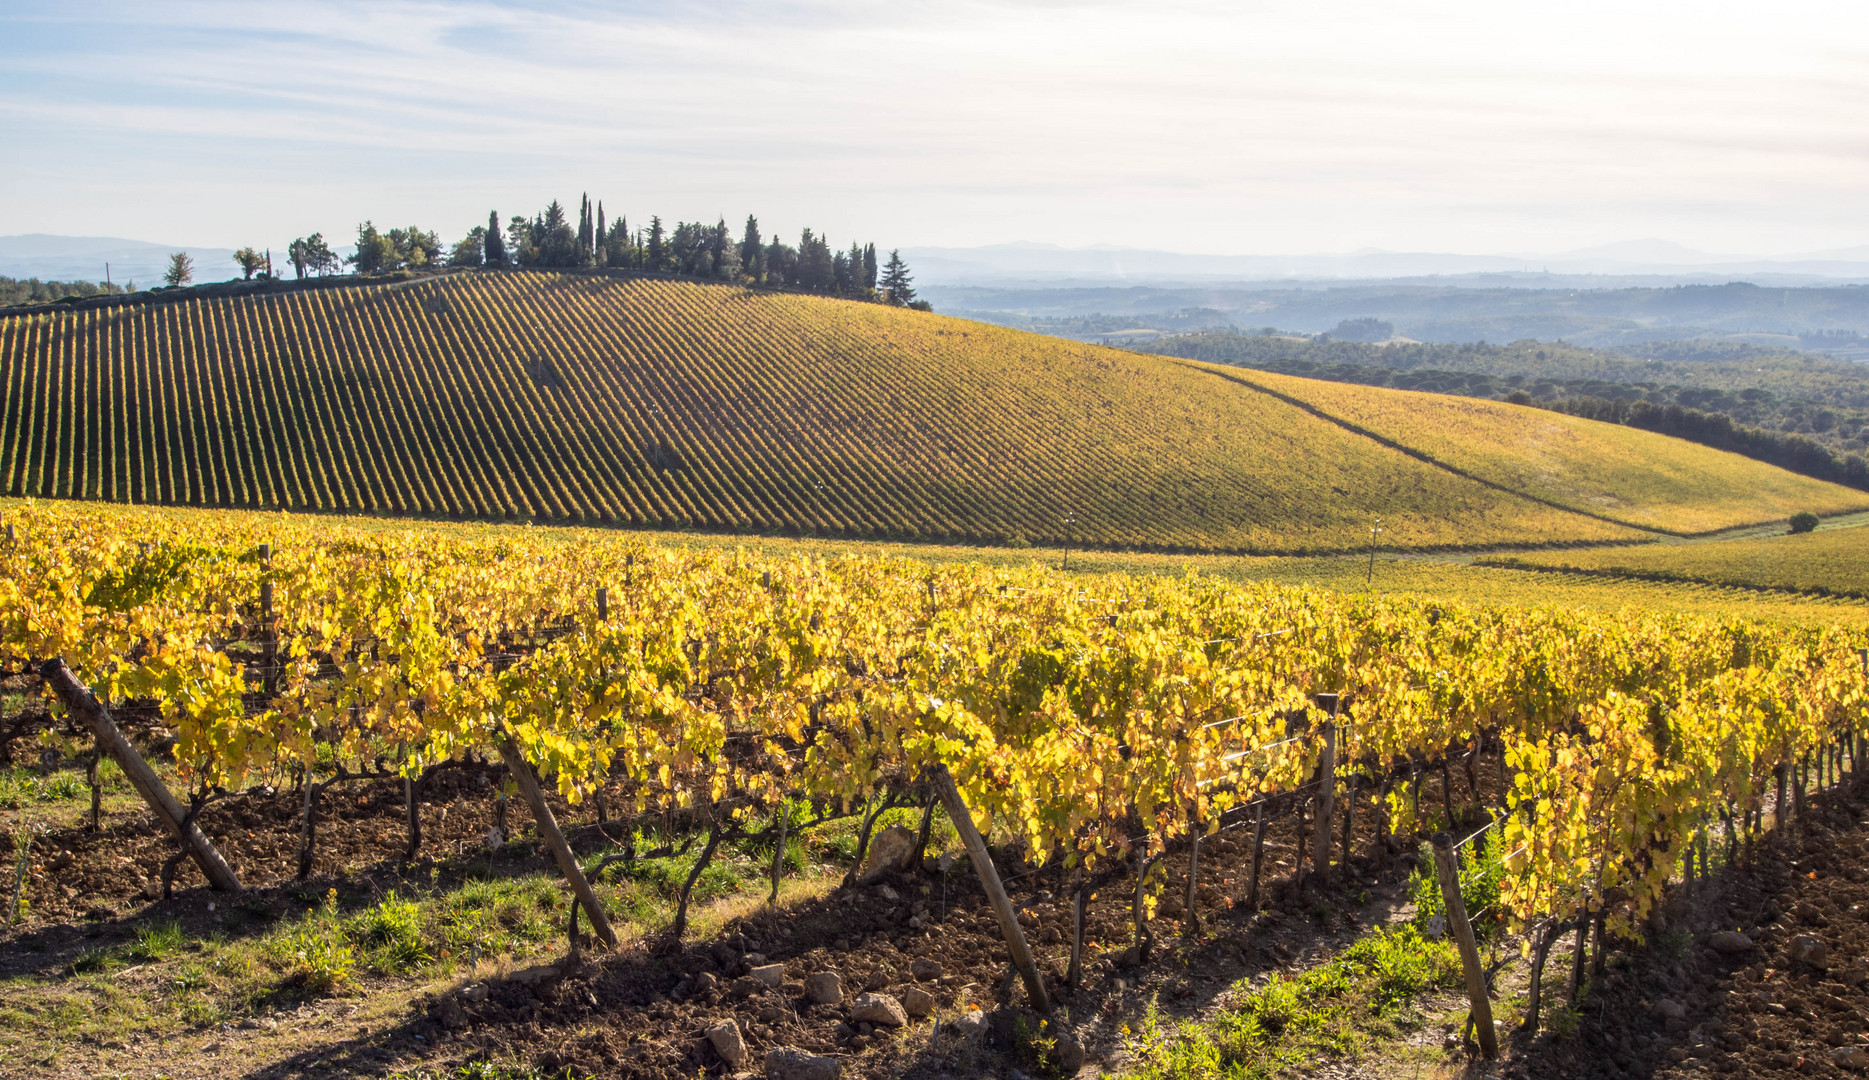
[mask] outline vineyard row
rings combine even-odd
[[[1379,794],[1382,828],[1399,837],[1423,826],[1408,778],[1459,756],[1490,746],[1507,787],[1495,831],[1506,865],[1499,912],[1510,926],[1551,928],[1597,918],[1631,936],[1708,832],[1753,836],[1795,770],[1861,766],[1864,662],[1859,636],[1754,622],[1536,608],[1470,608],[1413,597],[1350,596],[1303,588],[1113,575],[1086,582],[1038,567],[1020,571],[873,558],[755,560],[742,552],[694,551],[637,543],[465,542],[207,515],[186,525],[31,506],[4,514],[12,540],[0,549],[0,665],[13,668],[59,656],[105,701],[153,706],[175,733],[174,759],[197,807],[220,792],[380,769],[411,778],[470,755],[500,759],[521,788],[542,776],[572,805],[611,790],[625,814],[683,814],[717,840],[805,804],[827,813],[937,793],[964,834],[992,820],[1038,858],[1098,872],[1121,862],[1145,868],[1170,845],[1255,818],[1272,798],[1309,811],[1316,826],[1313,869],[1327,871],[1334,804]],[[559,833],[541,797],[527,791],[545,835]],[[566,877],[585,881],[574,858],[559,851]],[[586,897],[593,925],[606,937],[600,904]],[[1138,928],[1154,900],[1138,890]]]

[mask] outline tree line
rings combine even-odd
[[[625,216],[607,217],[603,204],[582,196],[576,222],[557,199],[535,215],[512,215],[503,225],[497,210],[451,245],[444,244],[436,232],[413,226],[380,230],[369,220],[358,226],[355,253],[340,259],[320,232],[292,241],[287,258],[298,278],[341,273],[347,263],[358,275],[437,267],[549,268],[556,269],[619,268],[679,275],[709,281],[780,288],[929,309],[928,303],[917,299],[908,267],[895,249],[880,263],[874,243],[834,250],[826,237],[804,228],[796,246],[763,235],[757,218],[749,214],[737,239],[722,217],[716,223],[676,222],[671,229],[658,215],[633,229]],[[250,279],[257,270],[235,256]]]

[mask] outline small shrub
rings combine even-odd
[[[1805,511],[1792,515],[1789,521],[1789,531],[1793,534],[1808,533],[1814,531],[1821,521],[1815,513]]]
[[[1462,901],[1478,935],[1483,936],[1488,928],[1498,925],[1496,904],[1500,896],[1504,876],[1503,853],[1496,837],[1489,835],[1475,838],[1456,853],[1460,871]],[[1414,924],[1424,929],[1432,918],[1445,915],[1445,906],[1431,850],[1424,843],[1417,867],[1411,878],[1410,889],[1417,908]]]

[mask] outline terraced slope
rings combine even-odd
[[[1869,526],[1823,530],[1805,534],[1674,544],[1644,545],[1481,560],[1490,564],[1516,568],[1566,570],[1604,576],[1792,591],[1809,594],[1869,598]]]
[[[1800,476],[1750,458],[1634,429],[1506,403],[1410,391],[1387,390],[1224,367],[1224,374],[1275,392],[1479,478],[1561,505],[1635,526],[1680,534],[1706,533],[1767,520],[1782,520],[1801,510],[1830,515],[1869,507],[1869,494]]]
[[[183,296],[126,305],[0,316],[0,493],[150,503],[308,509],[869,537],[1051,542],[1214,551],[1317,552],[1361,547],[1372,519],[1383,517],[1388,543],[1411,547],[1461,547],[1631,539],[1640,531],[1529,499],[1406,454],[1256,389],[1188,364],[877,305],[669,281],[542,273],[482,273],[233,297]],[[1634,484],[1618,496],[1639,507],[1645,492]]]

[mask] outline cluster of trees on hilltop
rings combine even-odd
[[[35,277],[22,279],[0,276],[0,306],[14,306],[50,302],[63,299],[122,294],[134,290],[134,283],[122,285],[81,281],[43,281]]]
[[[762,235],[757,219],[749,214],[737,239],[723,218],[714,223],[678,222],[671,228],[658,216],[633,229],[624,215],[608,218],[601,202],[582,197],[576,222],[556,199],[537,215],[510,217],[503,226],[496,211],[452,245],[444,245],[437,234],[414,226],[379,230],[369,220],[359,226],[355,254],[341,261],[319,232],[292,242],[287,253],[297,277],[339,273],[346,261],[360,275],[430,267],[621,268],[682,275],[711,281],[776,287],[929,309],[926,302],[917,300],[908,268],[895,250],[880,265],[875,244],[853,244],[846,250],[834,250],[826,238],[804,228],[796,247]]]

